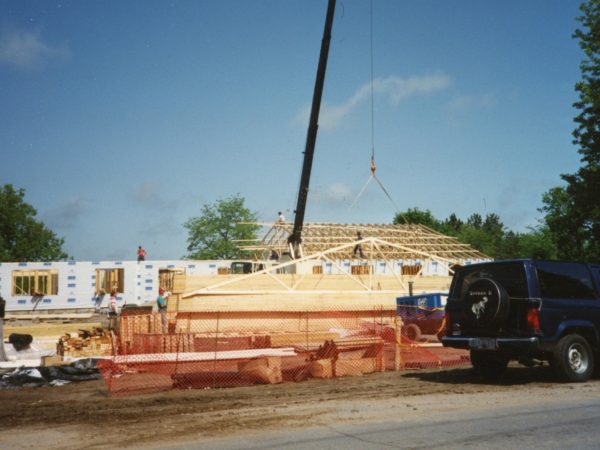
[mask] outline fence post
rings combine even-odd
[[[309,312],[307,309],[306,314],[306,322],[305,326],[306,330],[306,349],[310,348],[309,347]]]
[[[212,385],[213,389],[215,387],[216,379],[216,371],[217,359],[218,341],[219,327],[220,311],[217,311],[216,322],[215,343],[214,357],[213,372],[213,378]]]
[[[393,323],[394,321],[395,337],[395,371],[399,371],[402,367],[401,352],[401,330],[402,322],[398,320],[398,314],[395,313]]]
[[[381,351],[381,372],[386,372],[385,355],[384,349],[385,347],[385,342],[384,338],[385,334],[384,317],[384,307],[383,305],[379,305],[380,317],[380,337],[383,341],[383,343]]]
[[[181,334],[182,333],[177,333],[177,323],[178,317],[177,312],[175,313],[174,334],[176,350],[175,367],[174,374],[178,373],[179,363],[179,354],[181,350],[180,345],[182,345]]]
[[[4,318],[2,317],[4,316],[0,317],[0,361],[5,361],[8,359],[7,358],[4,347],[3,326]]]

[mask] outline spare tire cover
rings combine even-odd
[[[466,316],[470,322],[479,327],[490,327],[499,325],[506,317],[508,312],[508,295],[505,289],[494,280],[486,278],[480,278],[471,283],[465,292],[463,300],[464,310]]]

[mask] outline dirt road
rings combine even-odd
[[[502,383],[487,384],[476,378],[469,368],[422,371],[390,372],[358,377],[223,389],[173,391],[134,397],[109,397],[102,381],[85,382],[58,387],[28,388],[0,391],[0,448],[15,448],[42,447],[49,448],[102,448],[156,446],[196,441],[212,437],[267,430],[315,426],[364,420],[385,412],[385,408],[394,408],[394,414],[426,414],[426,408],[436,405],[450,405],[458,399],[468,407],[471,394],[490,392],[508,396],[537,394],[546,395],[583,386],[557,384],[549,368],[510,367]],[[594,380],[583,387],[600,394],[600,381]],[[472,402],[478,402],[474,394]]]

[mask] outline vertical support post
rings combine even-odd
[[[3,326],[4,322],[5,312],[6,301],[0,296],[0,361],[7,361],[7,358],[4,346],[4,337]]]
[[[216,321],[215,342],[214,354],[213,369],[213,374],[212,387],[215,387],[216,381],[216,373],[217,357],[218,343],[219,327],[220,311],[217,311]]]
[[[380,330],[382,341],[384,338],[385,331],[384,326],[384,309],[383,305],[380,305]],[[385,361],[384,350],[385,346],[385,342],[384,340],[381,346],[380,356],[381,366],[381,372],[385,372],[386,370]]]
[[[373,258],[373,242],[374,241],[370,240],[370,245],[368,262],[366,263],[368,264],[367,269],[369,272],[369,290],[372,291],[373,289],[373,278],[375,267],[374,261]]]
[[[398,314],[396,313],[394,317],[395,341],[395,371],[399,371],[402,367],[401,348],[401,332],[402,322],[398,320]]]
[[[309,312],[307,309],[306,314],[306,321],[305,325],[306,331],[306,348],[308,351],[309,345]]]
[[[7,358],[4,346],[4,341],[3,328],[4,318],[0,318],[0,361],[7,361]]]

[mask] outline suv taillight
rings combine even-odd
[[[444,317],[445,325],[445,331],[447,336],[458,335],[460,335],[460,324],[456,322],[454,324],[452,315],[448,312],[445,312],[445,319]]]
[[[537,332],[540,330],[540,324],[539,319],[538,310],[537,306],[532,308],[528,309],[527,314],[527,321],[528,329]]]

